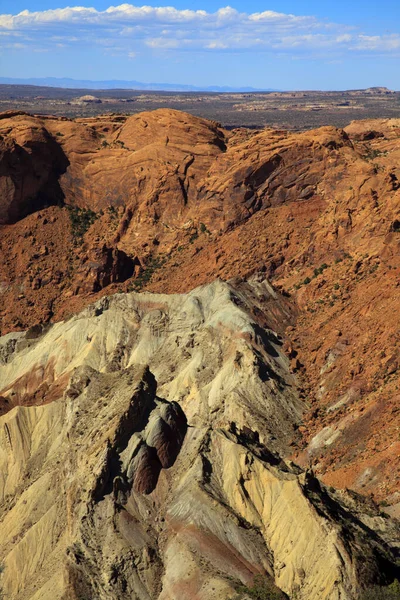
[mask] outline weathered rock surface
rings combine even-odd
[[[400,443],[397,436],[400,425],[398,378],[400,361],[398,332],[400,248],[400,128],[398,118],[352,122],[344,131],[329,127],[307,132],[223,130],[218,124],[166,109],[129,117],[115,115],[75,120],[35,117],[18,112],[3,114],[0,119],[2,184],[0,242],[0,324],[2,334],[56,321],[76,313],[98,297],[118,291],[143,290],[166,293],[184,292],[219,278],[226,281],[236,277],[246,279],[257,271],[266,274],[275,286],[291,296],[293,309],[288,332],[281,331],[293,371],[300,379],[308,409],[300,428],[303,438],[292,454],[305,467],[312,467],[327,484],[353,489],[389,503],[388,512],[400,515]]]
[[[105,288],[114,283],[119,283],[124,282],[134,276],[136,271],[140,272],[140,260],[130,257],[124,252],[116,248],[110,248],[104,245],[101,247],[92,249],[86,256],[82,258],[82,263],[76,274],[76,287],[74,290],[74,294],[85,293],[95,293]]]
[[[360,585],[395,576],[399,530],[388,518],[356,496],[328,490],[310,473],[281,458],[288,455],[304,410],[276,325],[285,326],[292,308],[265,280],[234,286],[218,281],[185,295],[119,294],[103,299],[66,321],[1,337],[0,393],[3,410],[0,422],[0,560],[4,567],[1,583],[7,599],[40,600],[91,598],[118,600],[124,597],[154,600],[229,600],[234,594],[235,581],[250,582],[256,573],[267,573],[287,595],[306,600],[356,599]]]
[[[33,117],[23,115],[0,121],[0,224],[14,222],[39,209],[47,206],[62,203],[64,195],[59,182],[59,178],[66,170],[69,163],[62,149],[52,137],[44,126]]]

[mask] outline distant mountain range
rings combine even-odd
[[[214,86],[202,87],[190,85],[159,83],[145,83],[133,80],[132,81],[118,80],[93,81],[89,80],[77,80],[70,78],[57,78],[53,77],[41,78],[16,78],[0,77],[0,84],[19,85],[30,85],[74,89],[96,89],[100,90],[113,89],[126,89],[150,91],[192,92],[252,92],[261,91],[266,92],[279,90],[267,89],[258,89],[250,87],[242,87],[238,88],[226,86]]]

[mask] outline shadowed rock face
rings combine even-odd
[[[87,257],[80,268],[76,278],[76,284],[75,293],[91,293],[100,291],[111,284],[124,282],[130,278],[135,274],[135,269],[140,269],[140,262],[137,258],[133,259],[124,252],[115,248],[109,248],[104,246],[102,247],[93,249]]]
[[[394,577],[398,527],[358,495],[326,489],[311,472],[305,472],[287,459],[305,406],[299,395],[278,332],[265,324],[285,322],[291,306],[264,280],[236,287],[218,281],[185,295],[119,294],[101,300],[65,322],[0,337],[0,396],[8,411],[0,416],[0,559],[4,567],[1,586],[9,599],[32,600],[93,598],[115,600],[125,597],[154,600],[231,599],[236,582],[250,583],[258,572],[266,575],[289,596],[307,600],[353,600],[360,586]],[[268,307],[261,320],[259,302]],[[38,385],[47,391],[38,396]]]
[[[156,382],[153,375],[146,369],[138,391],[133,396],[127,411],[123,414],[118,426],[112,445],[108,449],[107,456],[102,473],[98,479],[99,485],[94,492],[93,497],[97,502],[101,500],[114,489],[118,496],[118,490],[122,493],[120,500],[122,504],[126,504],[126,496],[132,489],[141,494],[149,494],[155,490],[162,469],[166,469],[172,467],[179,453],[186,433],[187,425],[186,418],[178,403],[169,402],[156,398]],[[91,384],[89,376],[87,385]]]
[[[61,147],[43,126],[35,118],[24,115],[22,120],[16,123],[10,119],[1,123],[0,150],[0,224],[15,222],[29,214],[52,205],[62,205],[64,198],[64,193],[60,185],[60,177],[67,169],[69,162]]]

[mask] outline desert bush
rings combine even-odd
[[[360,600],[400,600],[400,583],[396,579],[393,583],[388,586],[383,587],[379,586],[374,586],[365,590],[361,595]]]
[[[370,161],[380,156],[385,154],[385,153],[377,149],[370,149],[364,156],[363,158],[368,161]]]
[[[74,239],[77,241],[81,239],[89,228],[94,223],[98,216],[95,212],[89,209],[84,209],[77,207],[71,206],[67,206],[71,224],[71,228]]]
[[[200,224],[200,229],[201,233],[205,233],[209,234],[211,233],[208,229],[206,225],[202,222]]]
[[[233,600],[241,600],[246,598],[250,598],[253,600],[284,600],[288,597],[278,588],[276,586],[272,580],[266,576],[260,575],[256,575],[253,580],[253,584],[249,587],[239,583],[236,588],[237,594]]]
[[[131,288],[131,291],[139,291],[148,283],[149,283],[154,273],[164,265],[167,259],[161,255],[155,257],[151,257],[143,270],[133,282],[133,288]]]

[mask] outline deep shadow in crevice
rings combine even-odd
[[[60,178],[66,171],[70,163],[61,146],[46,132],[46,141],[39,142],[23,147],[17,144],[3,152],[0,165],[0,176],[6,177],[12,180],[14,191],[12,201],[0,209],[0,223],[13,223],[39,210],[52,206],[63,206],[65,199],[65,195],[60,184]]]

